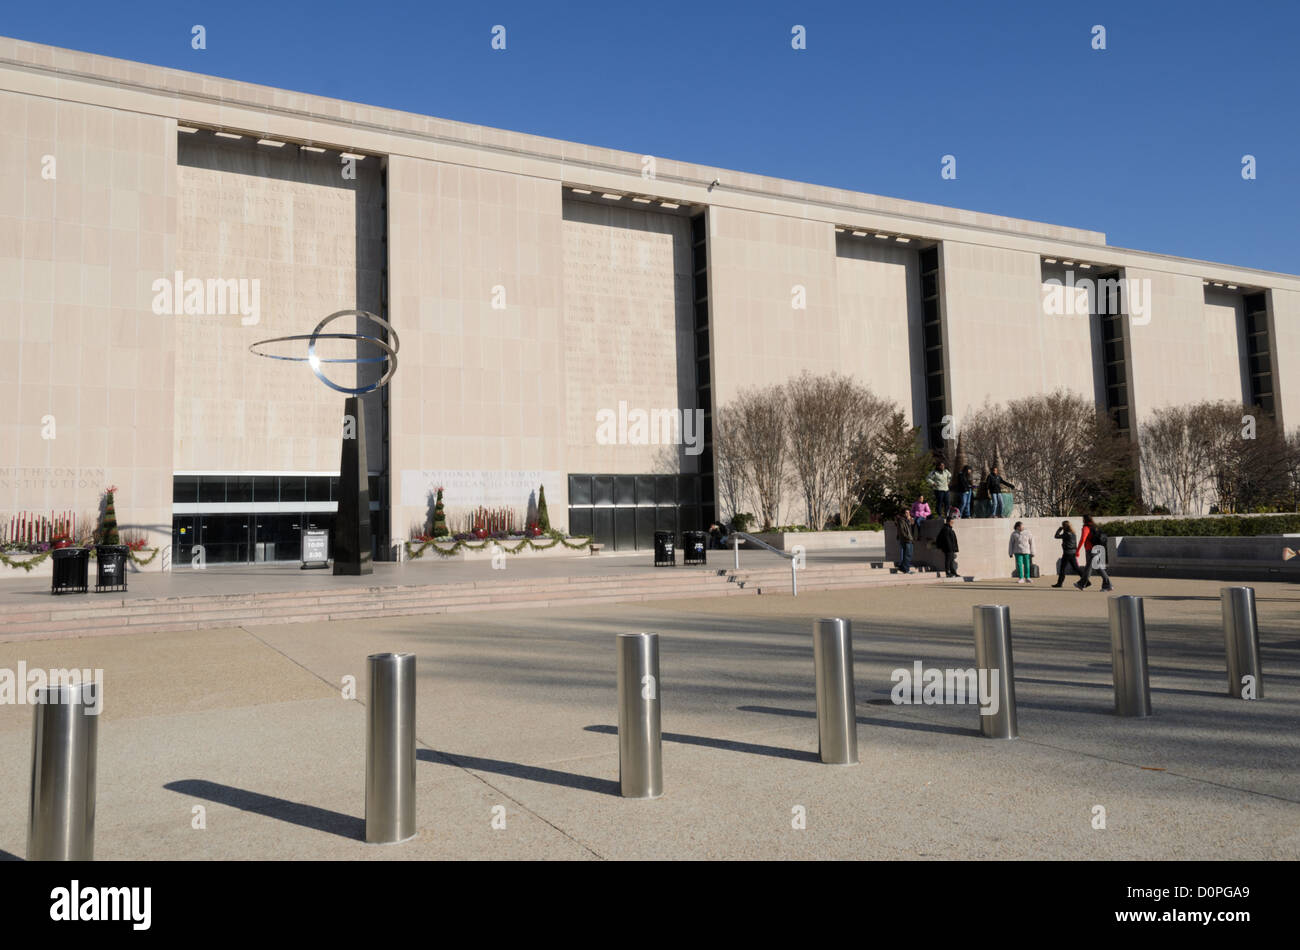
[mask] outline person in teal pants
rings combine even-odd
[[[1015,559],[1016,566],[1017,584],[1023,584],[1032,583],[1032,560],[1035,553],[1034,540],[1032,534],[1023,528],[1023,523],[1018,521],[1015,525],[1009,541],[1009,555]]]

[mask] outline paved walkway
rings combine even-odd
[[[335,576],[327,569],[302,570],[298,564],[244,565],[213,565],[201,571],[181,566],[170,572],[144,571],[128,575],[128,591],[83,595],[63,595],[65,599],[88,596],[124,600],[208,594],[281,593],[305,590],[451,584],[488,580],[635,575],[697,570],[683,565],[679,551],[676,568],[654,568],[652,551],[625,553],[579,554],[547,557],[507,556],[505,571],[493,569],[490,559],[468,560],[457,558],[441,559],[429,553],[417,561],[375,563],[373,574],[361,576]],[[49,577],[17,575],[0,580],[0,609],[30,606],[35,599],[51,597]],[[846,549],[808,552],[806,559],[809,564],[883,561],[884,546],[874,549]],[[741,550],[741,567],[754,569],[788,565],[788,560],[761,549]],[[733,552],[708,551],[708,568],[731,568],[735,562]],[[90,581],[93,592],[94,579],[92,563]]]
[[[1120,582],[1121,592],[1145,594],[1154,717],[1143,721],[1114,717],[1104,595],[1002,582],[643,604],[298,625],[0,644],[0,667],[103,667],[107,686],[100,732],[96,855],[101,858],[1042,858],[1063,860],[1113,858],[1297,859],[1300,853],[1300,596],[1294,585],[1258,584],[1265,699],[1251,703],[1227,697],[1217,583],[1134,579]],[[365,656],[381,650],[412,650],[419,656],[419,838],[398,847],[366,846],[361,840],[364,806]],[[972,666],[971,605],[994,602],[1011,604],[1021,739],[1009,742],[980,738],[971,707],[891,705],[888,697],[895,668]],[[665,797],[652,803],[619,798],[613,635],[638,629],[661,632]],[[825,766],[817,762],[810,629],[819,616],[847,616],[854,624],[861,760],[856,768]],[[31,708],[0,708],[0,852],[24,854],[31,734]],[[357,676],[359,698],[340,698],[344,676]],[[193,829],[194,806],[204,806],[206,829]],[[506,829],[492,829],[494,807],[504,807]],[[806,813],[806,829],[791,827],[796,807]],[[1106,829],[1093,828],[1097,805],[1105,809]]]

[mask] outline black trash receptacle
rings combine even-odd
[[[703,565],[707,560],[707,534],[703,531],[683,531],[683,563]]]
[[[97,575],[96,592],[107,591],[127,591],[126,564],[129,549],[123,545],[96,545]]]
[[[668,531],[656,531],[654,535],[654,566],[676,566],[675,551],[673,533]]]
[[[85,594],[88,590],[88,573],[89,551],[83,548],[67,547],[52,550],[50,554],[52,561],[52,595],[77,592]]]

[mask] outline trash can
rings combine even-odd
[[[89,551],[84,548],[65,547],[52,550],[50,555],[52,559],[52,595],[67,593],[86,593],[88,589],[88,573]]]
[[[96,545],[97,575],[96,592],[109,591],[127,591],[126,568],[128,549],[125,545]]]
[[[654,535],[654,566],[676,566],[673,532],[668,531],[656,531]]]
[[[707,534],[703,531],[683,531],[683,564],[696,564],[701,565],[706,564],[707,556]]]

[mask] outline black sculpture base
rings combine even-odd
[[[340,473],[340,491],[333,540],[333,575],[367,575],[373,573],[368,472],[363,414],[359,397],[351,396],[346,399]]]

